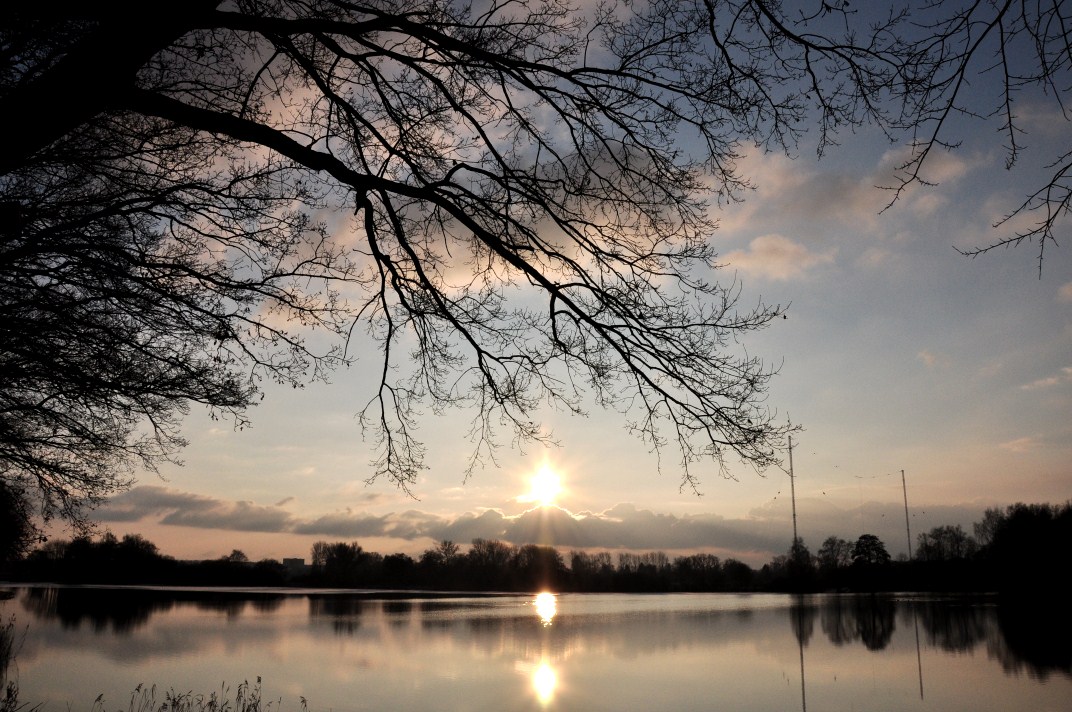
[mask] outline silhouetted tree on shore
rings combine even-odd
[[[33,506],[28,496],[17,483],[6,481],[0,477],[0,566],[19,559],[29,552],[32,547],[44,540],[35,524]]]
[[[980,553],[993,575],[993,579],[1004,590],[1012,593],[1066,597],[1070,591],[1064,574],[1072,568],[1072,501],[1061,505],[1017,503],[1006,508],[994,522],[990,542]]]

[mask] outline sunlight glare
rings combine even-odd
[[[546,507],[554,504],[557,497],[562,491],[560,478],[551,468],[548,464],[544,464],[532,478],[530,482],[531,488],[529,494],[523,498],[523,501],[532,501]]]

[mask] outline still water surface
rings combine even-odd
[[[43,712],[88,711],[99,694],[107,711],[125,710],[138,683],[205,693],[259,677],[275,712],[299,711],[304,696],[311,712],[361,710],[874,710],[1072,710],[1072,646],[1038,611],[1008,610],[992,601],[917,596],[649,595],[588,595],[414,598],[340,592],[165,591],[138,589],[21,587],[0,590],[0,615],[16,618],[16,655],[5,674],[18,680],[22,703],[45,703]]]

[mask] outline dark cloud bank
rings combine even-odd
[[[139,486],[110,499],[95,512],[102,523],[153,520],[165,525],[247,532],[283,533],[345,540],[380,537],[411,541],[427,539],[467,543],[477,538],[496,539],[516,544],[535,543],[553,545],[561,549],[714,550],[743,556],[785,552],[791,539],[791,522],[784,507],[757,508],[747,518],[729,519],[713,514],[684,515],[662,514],[623,503],[601,512],[572,513],[558,507],[535,508],[513,516],[496,509],[463,513],[453,519],[415,510],[380,515],[348,510],[311,518],[299,518],[279,505],[259,505],[251,502],[224,500],[158,486]],[[802,537],[814,551],[829,534],[853,540],[861,533],[875,533],[890,544],[891,553],[905,550],[904,511],[895,504],[865,503],[844,510],[819,501],[798,501]],[[970,523],[981,516],[982,507],[934,507],[913,513],[913,535],[940,524],[962,524],[970,532]]]

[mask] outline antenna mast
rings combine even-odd
[[[912,544],[910,532],[907,498],[907,493],[905,481],[905,473],[903,469],[901,470],[905,509],[906,531],[908,546],[908,559],[912,560]]]
[[[789,473],[791,484],[792,513],[793,521],[793,545],[795,548],[799,540],[797,529],[797,516],[795,498],[795,479],[793,467],[792,450],[793,447],[791,434],[788,438],[789,456],[789,465],[790,463]]]

